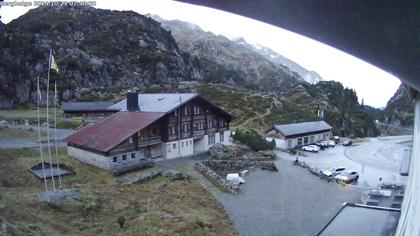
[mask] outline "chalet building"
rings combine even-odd
[[[269,130],[265,133],[265,137],[271,141],[274,137],[276,142],[276,146],[283,149],[288,149],[314,143],[320,140],[329,140],[332,136],[332,128],[329,124],[324,121],[316,121],[312,122],[307,122],[287,124],[275,125]]]
[[[128,93],[126,99],[111,106],[108,111],[116,112],[99,123],[87,126],[76,133],[66,138],[68,154],[73,157],[82,161],[110,171],[120,168],[125,168],[158,158],[169,159],[187,156],[205,152],[215,143],[228,143],[229,135],[229,123],[232,118],[230,114],[195,93],[171,94],[146,94]]]
[[[65,118],[76,117],[90,118],[91,119],[103,118],[113,113],[112,111],[108,110],[109,107],[113,105],[113,103],[111,102],[62,102],[61,106],[62,104],[63,115]]]

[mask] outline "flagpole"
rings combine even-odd
[[[59,163],[58,149],[57,144],[57,117],[56,113],[57,101],[57,83],[55,79],[54,81],[54,119],[54,123],[55,141],[55,150],[56,158],[57,168],[59,172],[58,176],[59,182],[59,188],[62,189],[61,175],[61,171]]]
[[[37,101],[37,112],[38,130],[39,147],[40,153],[41,163],[43,174],[44,183],[47,197],[48,203],[50,200],[49,195],[47,182],[45,170],[43,154],[42,139],[41,133],[40,116],[40,105],[41,95],[39,83],[39,75],[37,78],[37,97],[36,95]]]
[[[50,163],[51,176],[53,189],[54,193],[56,191],[54,179],[54,175],[52,165],[53,164],[51,154],[50,142],[49,123],[49,89],[50,77],[51,61],[52,51],[50,48],[49,60],[48,67],[47,86],[47,93],[46,98],[47,102],[46,113],[47,133],[47,137],[48,155]]]

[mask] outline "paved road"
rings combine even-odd
[[[0,148],[27,148],[38,147],[38,143],[31,140],[22,138],[23,139],[0,139]],[[75,132],[74,130],[64,129],[57,129],[58,146],[64,146],[67,144],[62,140],[66,137],[74,133]],[[27,129],[30,128],[23,125],[14,125],[10,126],[11,125],[7,126],[12,129]],[[54,138],[54,129],[50,128],[50,132],[51,138]],[[45,127],[41,127],[41,131],[46,132],[47,128]],[[39,129],[36,127],[32,127],[33,129],[37,131]]]
[[[323,169],[342,166],[359,172],[360,176],[359,181],[356,185],[357,187],[368,188],[377,187],[379,183],[379,178],[382,177],[382,182],[388,182],[405,183],[406,177],[400,176],[399,170],[403,153],[411,144],[411,136],[397,136],[391,137],[370,138],[369,141],[357,144],[351,147],[343,147],[341,144],[333,148],[329,148],[318,153],[311,153],[305,152],[306,157],[299,157],[299,160],[303,161],[312,166]],[[294,160],[295,156],[289,155],[283,152],[276,152],[281,159]]]

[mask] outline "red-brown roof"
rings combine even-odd
[[[87,126],[76,133],[64,139],[69,143],[104,152],[107,152],[134,134],[160,118],[165,115],[165,113],[143,112],[118,112],[105,119],[101,122],[96,124]]]

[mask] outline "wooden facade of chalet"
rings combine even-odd
[[[216,107],[199,97],[198,97],[173,110],[151,124],[112,149],[108,154],[112,155],[142,148],[150,149],[151,146],[168,142],[184,139],[193,138],[193,140],[197,140],[201,139],[206,135],[211,135],[220,132],[224,132],[229,130],[229,124],[231,117],[227,116]]]
[[[107,110],[114,113],[100,122],[93,125],[87,126],[67,138],[67,150],[69,155],[81,161],[107,170],[111,172],[133,168],[158,158],[169,159],[193,155],[205,152],[215,143],[229,144],[229,123],[232,119],[232,115],[198,95],[193,93],[175,94],[144,94],[128,93],[127,98],[113,105]]]

